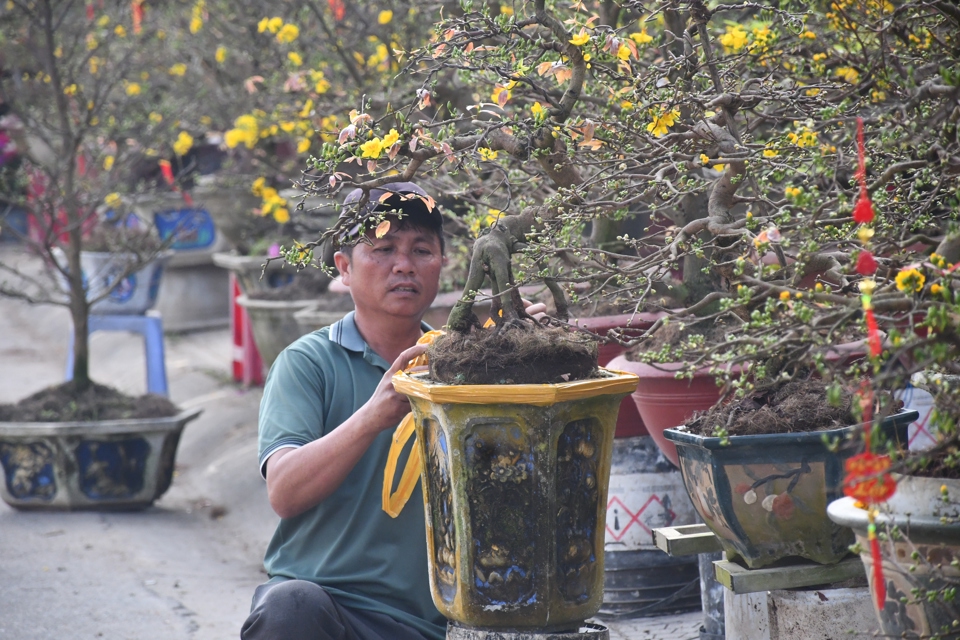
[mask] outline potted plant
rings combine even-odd
[[[5,69],[17,69],[16,74],[4,73],[0,85],[6,108],[4,127],[23,156],[14,180],[0,182],[1,197],[30,211],[32,227],[23,241],[26,247],[41,258],[55,276],[47,280],[35,276],[19,262],[3,262],[0,293],[33,303],[61,304],[69,308],[73,326],[72,379],[0,410],[0,460],[3,466],[3,498],[18,508],[146,508],[170,486],[177,443],[182,429],[199,411],[182,411],[163,397],[128,398],[89,379],[89,320],[92,312],[117,313],[116,299],[142,292],[143,306],[148,306],[155,291],[153,276],[142,286],[139,271],[147,264],[158,268],[157,245],[116,243],[131,239],[128,233],[102,224],[98,211],[119,211],[123,201],[117,185],[126,183],[130,166],[149,148],[162,147],[166,134],[149,125],[152,104],[144,99],[141,81],[166,60],[158,24],[144,25],[136,6],[103,10],[91,5],[92,18],[88,19],[83,7],[46,2],[8,7],[3,17],[11,35],[5,42]],[[110,268],[110,277],[101,278],[100,268],[85,265],[86,251],[101,236]],[[66,284],[65,300],[56,280]]]

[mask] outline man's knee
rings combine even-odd
[[[312,582],[300,580],[289,580],[283,582],[261,585],[255,593],[250,615],[242,627],[241,636],[244,640],[283,638],[337,639],[343,637],[344,629],[332,600],[325,590]]]

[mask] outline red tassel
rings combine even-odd
[[[871,354],[874,357],[878,357],[882,352],[882,342],[879,333],[878,325],[872,308],[865,311],[866,317],[866,322],[868,330],[868,338]]]
[[[855,205],[853,213],[853,217],[855,222],[862,224],[871,223],[874,219],[875,215],[872,204],[865,186],[861,188],[861,192]]]
[[[141,29],[143,14],[142,0],[134,0],[131,4],[132,18],[133,32],[138,35],[141,33]]]
[[[867,276],[874,274],[876,272],[878,265],[871,251],[863,250],[859,254],[856,266],[856,271],[862,275]]]
[[[95,16],[94,11],[94,7],[92,2],[88,2],[86,5],[86,16],[88,21],[92,21]]]
[[[171,164],[168,160],[163,159],[159,161],[159,165],[161,169],[161,172],[164,178],[169,185],[174,185],[174,176]]]
[[[342,0],[328,0],[328,4],[333,12],[335,20],[339,22],[343,20],[345,16],[345,6]]]
[[[875,526],[872,522],[868,526],[868,536],[870,544],[871,555],[873,563],[873,576],[874,590],[876,597],[876,603],[878,611],[883,611],[886,598],[886,587],[884,578],[881,552],[879,542],[876,535]]]

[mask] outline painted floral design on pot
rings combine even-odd
[[[960,546],[960,480],[945,480],[937,478],[899,477],[897,491],[887,503],[882,505],[876,518],[877,532],[887,532],[880,543],[884,584],[886,592],[882,609],[877,607],[876,600],[878,590],[868,540],[868,512],[852,498],[843,498],[830,503],[827,514],[834,522],[852,528],[861,549],[861,559],[865,566],[874,605],[883,636],[914,639],[938,637],[956,637],[955,621],[960,619],[960,602],[945,594],[960,587]],[[947,487],[947,501],[943,500],[943,487]]]
[[[749,568],[761,568],[784,558],[799,557],[823,564],[836,563],[848,554],[854,537],[850,531],[831,522],[826,515],[827,503],[842,496],[843,461],[861,451],[862,443],[857,436],[859,425],[819,432],[740,436],[731,436],[727,440],[690,434],[681,429],[667,429],[664,435],[677,445],[681,471],[686,489],[703,521],[717,536],[728,557],[741,559]],[[886,420],[881,427],[887,437],[906,443],[908,425],[916,416],[916,412],[904,412]],[[825,437],[838,443],[832,452],[824,443]]]

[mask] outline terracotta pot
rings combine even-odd
[[[680,455],[680,468],[686,489],[703,522],[716,535],[728,558],[740,557],[751,569],[764,567],[784,558],[803,558],[822,564],[836,563],[848,554],[853,537],[850,531],[831,522],[826,513],[827,504],[841,496],[845,461],[863,450],[862,424],[823,431],[758,435],[731,436],[725,439],[692,434],[680,429],[668,429],[664,435],[676,444]],[[879,427],[885,438],[906,445],[908,424],[917,417],[916,412],[902,412],[886,419]],[[825,440],[837,443],[833,451],[825,445]]]
[[[682,368],[682,363],[669,363],[654,365],[629,361],[623,356],[618,356],[609,363],[609,368],[637,374],[641,381],[631,397],[647,430],[663,453],[675,466],[679,466],[679,460],[675,445],[664,437],[664,431],[684,424],[696,411],[705,410],[714,405],[720,398],[720,388],[716,384],[714,376],[708,373],[706,369],[697,372],[693,379],[677,379],[674,374]]]
[[[960,495],[960,480],[904,476],[898,478],[897,491],[881,508],[875,523],[879,533],[896,524],[903,536],[889,536],[880,543],[886,596],[882,610],[877,607],[873,565],[867,533],[868,521],[866,510],[857,506],[853,498],[841,498],[828,505],[828,516],[837,524],[852,528],[861,547],[861,559],[865,567],[871,592],[871,600],[884,637],[909,638],[953,637],[954,624],[960,617],[960,607],[955,599],[947,600],[942,595],[945,589],[955,588],[960,581],[960,571],[955,564],[960,558],[960,526],[957,500]],[[914,594],[924,592],[941,594],[931,600]],[[947,487],[947,501],[943,498],[942,487]]]
[[[599,316],[572,319],[570,323],[602,336],[612,329],[620,329],[623,334],[628,337],[641,334],[650,328],[664,313],[642,313]],[[637,409],[636,404],[630,396],[622,400],[616,427],[616,439],[650,435]],[[615,358],[623,353],[627,348],[615,342],[600,344],[599,351],[598,366],[605,367]],[[626,370],[619,367],[612,367],[616,369]]]

